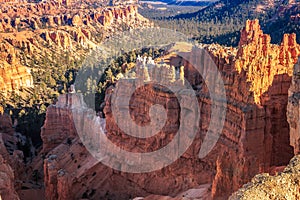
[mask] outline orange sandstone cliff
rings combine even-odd
[[[235,63],[236,68],[240,73],[242,69],[247,72],[247,81],[251,83],[250,90],[254,92],[255,102],[260,104],[261,98],[260,100],[261,95],[267,91],[269,87],[273,82],[275,75],[284,74],[292,75],[293,66],[296,62],[298,58],[300,52],[300,48],[296,41],[296,34],[285,34],[282,43],[279,45],[274,45],[270,43],[271,39],[269,35],[263,33],[260,27],[258,19],[253,21],[247,21],[246,26],[241,33],[241,37],[239,45],[239,49],[236,62]]]
[[[254,177],[250,182],[246,184],[229,198],[230,200],[239,199],[274,199],[278,198],[299,199],[300,195],[299,190],[300,187],[298,179],[299,179],[299,147],[299,88],[300,84],[299,79],[299,71],[300,57],[293,70],[292,83],[289,90],[289,96],[287,110],[287,119],[289,123],[290,129],[290,143],[294,148],[294,152],[296,156],[291,160],[286,168],[282,172],[279,168],[280,173],[276,173],[275,176],[272,176],[268,173],[259,174]]]

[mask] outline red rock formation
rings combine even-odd
[[[86,9],[83,13],[81,9],[74,8],[68,7],[61,7],[59,2],[48,1],[44,3],[30,4],[14,4],[10,6],[0,6],[0,27],[7,32],[13,32],[17,31],[21,28],[22,30],[26,29],[31,30],[32,28],[37,29],[39,27],[43,27],[47,26],[47,28],[55,27],[63,25],[71,25],[81,27],[88,24],[85,22],[89,22],[94,17],[96,22],[100,22],[105,28],[111,26],[114,21],[122,20],[129,25],[134,25],[133,21],[149,21],[140,15],[139,16],[136,5],[131,5],[108,8],[100,8],[92,10]],[[22,16],[26,16],[25,18]]]
[[[223,73],[223,77],[228,101],[226,118],[222,135],[212,155],[216,155],[218,157],[211,157],[212,160],[217,160],[216,165],[217,172],[212,185],[212,194],[215,198],[227,196],[229,191],[234,191],[256,174],[260,172],[268,171],[271,166],[279,166],[287,163],[293,154],[292,148],[289,144],[289,130],[286,116],[287,94],[291,79],[289,75],[296,58],[300,53],[299,46],[295,41],[295,34],[285,35],[281,46],[270,44],[270,36],[263,34],[257,20],[253,21],[248,21],[241,34],[241,40],[239,44],[239,48],[236,57],[232,50],[213,45],[206,47],[219,69]],[[198,84],[203,82],[201,77],[193,68],[189,62],[184,60],[186,78],[193,84]],[[204,98],[202,101],[203,110],[209,110],[210,104],[208,100]],[[204,114],[201,118],[205,127],[210,116]],[[189,56],[189,61],[197,57],[196,52],[192,51]],[[202,92],[208,92],[206,87],[202,87]],[[217,151],[222,148],[222,152]]]
[[[96,18],[104,27],[108,26],[112,23],[113,23],[114,18],[113,15],[112,11],[110,10],[106,10],[108,11],[104,11],[104,13],[97,16]]]
[[[190,159],[196,155],[197,151],[191,149],[186,155],[174,164],[167,167],[163,170],[142,174],[132,174],[115,171],[105,166],[91,156],[87,151],[78,138],[76,138],[67,143],[67,138],[70,135],[61,135],[64,139],[61,145],[54,143],[52,145],[53,150],[49,153],[44,165],[46,192],[47,199],[66,199],[71,198],[76,199],[86,197],[97,197],[110,198],[127,199],[136,196],[145,196],[151,193],[176,195],[178,193],[192,187],[205,183],[211,179],[211,173],[205,165],[195,159]],[[137,150],[137,144],[145,145],[146,151],[158,148],[165,143],[161,138],[157,137],[146,142],[122,138],[129,143],[123,146],[133,151]],[[61,96],[56,108],[60,112],[68,108],[82,105],[79,96],[70,94]],[[108,129],[112,131],[109,137],[117,139],[114,142],[118,144],[124,143],[120,137],[117,137],[112,129],[115,128],[114,124],[108,124]],[[142,96],[136,96],[138,102],[142,101],[150,91],[155,96],[155,91],[151,87],[143,89]],[[162,133],[161,137],[171,137],[172,130],[168,130],[168,132]],[[159,101],[164,102],[168,97],[166,93],[161,93],[162,95]],[[51,141],[45,139],[45,133],[43,130],[43,140],[48,148]],[[93,127],[93,120],[90,121],[85,119],[84,122],[87,126]],[[68,118],[59,118],[59,122],[66,122],[71,123]],[[68,126],[66,132],[67,133],[73,130],[73,127]],[[47,119],[49,113],[53,111],[53,107],[50,107],[47,112]],[[45,124],[45,129],[50,126],[48,118]],[[157,185],[158,181],[164,181],[166,185]],[[201,144],[196,144],[196,149]],[[69,99],[67,105],[65,99]],[[73,173],[75,168],[77,173]],[[114,187],[114,192],[110,189]],[[184,180],[185,184],[179,184],[183,182]],[[114,122],[109,119],[110,122]]]
[[[54,148],[59,145],[65,140],[67,139],[72,140],[76,135],[76,131],[73,122],[72,114],[70,109],[72,108],[72,101],[74,101],[74,99],[69,99],[68,96],[60,96],[57,104],[49,106],[46,113],[46,119],[44,125],[41,130],[41,137],[43,141],[43,148],[42,152],[47,153]],[[60,123],[63,122],[65,123]]]
[[[12,127],[12,122],[9,116],[4,114],[5,115],[1,114],[0,117],[0,123],[1,121],[0,128],[0,132],[10,135],[13,135],[14,131],[14,129]]]
[[[268,171],[271,166],[279,166],[288,162],[292,155],[292,149],[289,145],[289,130],[287,120],[285,115],[287,103],[287,94],[291,79],[289,76],[297,57],[300,53],[299,45],[295,41],[295,34],[285,35],[282,44],[279,46],[270,44],[271,39],[268,35],[264,35],[261,30],[257,20],[253,21],[248,21],[241,34],[241,38],[238,51],[235,62],[235,69],[239,74],[235,75],[238,82],[229,80],[230,86],[225,82],[229,99],[229,101],[236,102],[245,102],[247,106],[241,109],[243,118],[241,125],[243,127],[238,144],[238,151],[235,153],[230,150],[223,156],[219,156],[217,164],[217,173],[213,185],[212,192],[215,197],[222,197],[224,191],[229,190],[234,191],[246,181],[259,172]],[[234,164],[226,161],[230,159],[237,160]],[[228,79],[230,80],[232,76],[232,72]],[[253,97],[248,99],[244,97]]]
[[[50,32],[49,35],[50,39],[58,46],[63,48],[64,49],[72,49],[72,44],[70,36],[66,32],[60,31],[56,31],[54,32]]]
[[[37,183],[37,182],[41,182],[33,177],[33,171],[36,170],[42,169],[42,161],[37,158],[34,159],[35,161],[31,163],[30,162],[24,163],[24,156],[22,151],[17,149],[23,144],[25,143],[26,137],[15,131],[13,127],[11,119],[9,115],[3,114],[5,115],[0,115],[0,172],[0,199],[16,200],[19,199],[29,199],[36,198],[38,194],[44,194]],[[23,188],[27,188],[24,191]],[[39,198],[42,196],[38,196]]]
[[[82,21],[79,15],[75,15],[72,19],[72,25],[77,26],[81,26],[82,25]]]

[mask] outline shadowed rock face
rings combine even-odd
[[[10,166],[0,154],[0,169],[1,173],[0,178],[0,198],[3,199],[19,200],[19,198],[15,190],[14,185],[14,174],[12,169]]]
[[[175,61],[184,65],[185,78],[196,88],[200,110],[200,117],[199,130],[193,143],[187,151],[175,162],[169,166],[157,171],[143,174],[132,174],[115,171],[98,162],[87,152],[74,132],[73,126],[69,124],[72,120],[70,113],[72,105],[81,106],[80,96],[73,94],[61,96],[59,103],[48,108],[47,113],[48,118],[44,126],[45,130],[42,135],[48,155],[56,155],[45,160],[44,166],[46,193],[48,199],[69,199],[86,198],[95,199],[99,198],[126,199],[137,196],[145,196],[152,194],[175,196],[190,188],[195,188],[203,184],[211,185],[210,196],[215,199],[227,197],[257,174],[270,171],[273,166],[286,165],[293,155],[293,147],[289,145],[289,127],[286,115],[288,99],[288,92],[291,82],[291,72],[299,54],[299,46],[295,41],[295,35],[286,35],[280,46],[270,44],[269,36],[263,34],[258,25],[258,21],[248,21],[246,27],[242,32],[242,36],[238,50],[211,45],[205,47],[221,72],[224,81],[228,103],[225,124],[220,138],[217,144],[209,154],[203,159],[198,158],[199,150],[205,136],[210,119],[211,101],[208,94],[208,90],[200,75],[195,74],[195,70],[187,60],[171,55],[169,62]],[[165,145],[165,141],[171,140],[179,121],[174,117],[168,115],[167,124],[173,124],[174,129],[162,130],[157,136],[144,140],[133,139],[120,130],[114,120],[111,108],[111,96],[113,88],[107,90],[105,108],[107,137],[116,144],[130,151],[151,151]],[[166,102],[172,102],[173,95],[161,90],[155,90],[153,85],[149,85],[140,89],[132,98],[131,116],[139,123],[147,123],[148,108],[155,103],[167,105]],[[175,103],[170,103],[166,108],[169,113],[178,113],[178,108]],[[185,52],[187,58],[195,59],[197,51],[192,50]],[[93,127],[93,120],[85,119],[84,121],[89,127]],[[50,140],[51,137],[58,138],[62,143]],[[60,122],[66,126],[54,125]],[[63,113],[57,121],[58,113]],[[71,136],[71,141],[67,142],[67,137]]]
[[[294,153],[299,155],[300,151],[300,134],[299,130],[300,126],[299,113],[300,85],[300,75],[300,59],[299,57],[298,63],[295,65],[293,75],[292,82],[291,86],[289,90],[289,98],[287,110],[287,117],[290,127],[290,143],[294,148]]]
[[[15,188],[16,179],[20,177],[22,170],[18,169],[23,162],[18,159],[22,158],[22,152],[16,150],[16,138],[14,138],[14,130],[12,127],[12,122],[9,116],[0,114],[0,153],[1,151],[0,160],[0,198],[4,199],[19,200],[19,198]]]

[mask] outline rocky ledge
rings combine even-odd
[[[229,200],[253,200],[268,199],[272,200],[279,199],[283,199],[296,200],[300,198],[300,194],[299,190],[300,186],[300,154],[291,159],[287,167],[281,172],[274,176],[270,176],[268,173],[260,174],[256,175],[250,182],[246,184],[229,198]]]

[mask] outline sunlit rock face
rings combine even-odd
[[[222,152],[216,152],[217,158],[215,161],[216,173],[213,184],[212,191],[214,197],[225,197],[227,192],[236,190],[244,183],[256,174],[260,172],[264,172],[269,170],[271,166],[276,166],[285,165],[293,155],[293,148],[289,144],[289,126],[286,115],[286,110],[288,99],[288,92],[291,82],[291,72],[299,54],[299,46],[295,41],[296,34],[285,35],[281,45],[274,45],[270,43],[271,39],[269,35],[265,35],[260,28],[258,20],[247,21],[246,26],[241,33],[241,39],[238,49],[226,48],[216,45],[210,45],[205,47],[208,51],[222,73],[227,95],[227,113],[223,132],[219,141],[219,145],[223,143]],[[185,75],[188,80],[196,85],[203,82],[200,75],[199,77],[192,65],[187,61],[183,60],[185,67]],[[197,58],[196,54],[192,51],[189,53],[190,59]],[[205,120],[206,116],[201,116],[201,120]],[[201,87],[203,92],[208,89]],[[204,98],[203,102],[208,101]]]
[[[22,88],[26,88],[33,87],[33,81],[29,68],[28,68],[24,66],[19,63],[16,57],[16,51],[12,45],[7,42],[3,42],[5,43],[0,44],[0,58],[2,58],[0,62],[0,88],[4,95],[8,95],[10,92],[14,91],[18,91]]]
[[[275,76],[281,74],[287,74],[291,77],[293,66],[296,62],[300,51],[300,47],[296,41],[296,34],[285,34],[282,41],[281,45],[274,45],[270,43],[271,39],[269,35],[263,33],[260,27],[258,20],[250,21],[250,20],[246,22],[246,27],[242,30],[241,34],[241,38],[239,44],[239,48],[235,65],[237,70],[240,72],[242,69],[247,72],[247,81],[251,83],[250,91],[253,91],[255,100],[256,103],[260,103],[262,94],[266,92],[272,84]]]

